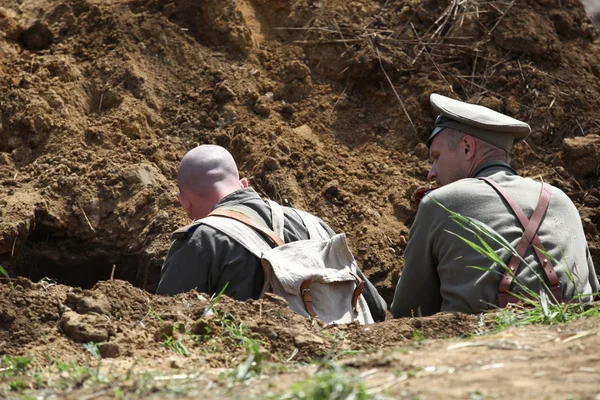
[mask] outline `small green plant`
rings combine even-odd
[[[173,350],[175,352],[185,357],[189,357],[190,355],[189,351],[187,349],[180,339],[176,339],[175,340],[173,336],[167,336],[163,342],[162,345],[164,348]]]
[[[20,391],[26,389],[30,387],[28,382],[22,379],[18,379],[11,381],[9,384],[10,389],[13,391]]]
[[[5,269],[0,265],[0,275],[3,275],[7,280],[8,278],[9,283],[11,287],[11,289],[14,289],[14,286],[10,277]]]
[[[246,325],[236,320],[235,316],[230,313],[220,313],[215,307],[228,286],[228,281],[219,293],[211,297],[209,306],[203,312],[202,317],[214,316],[217,324],[221,326],[223,330],[219,336],[214,336],[211,326],[205,325],[203,334],[192,335],[193,340],[197,343],[205,342],[213,336],[218,341],[226,345],[234,347],[241,347],[246,349],[246,359],[235,369],[228,374],[235,382],[242,382],[260,373],[262,369],[263,356],[260,350],[261,346],[261,341],[251,337]],[[207,300],[203,298],[201,299],[199,294],[199,300]]]
[[[413,334],[413,339],[417,344],[418,345],[422,345],[425,340],[425,336],[422,330],[416,328]]]
[[[63,376],[70,376],[79,379],[83,377],[87,377],[91,376],[90,369],[85,367],[80,366],[79,364],[73,361],[71,362],[66,362],[56,361],[56,366],[59,372],[64,373]]]
[[[122,400],[126,399],[126,396],[122,389],[114,387],[113,392],[115,396],[116,399]]]
[[[209,306],[205,309],[202,315],[203,317],[211,314],[214,313],[213,307],[217,304],[221,297],[223,295],[229,284],[227,281],[221,290],[218,294],[211,297]],[[205,300],[203,296],[199,295],[198,294],[198,299],[201,300]]]
[[[90,342],[83,344],[83,347],[91,354],[94,359],[99,360],[102,358],[99,351],[98,344],[94,342]]]
[[[261,373],[262,367],[262,359],[263,357],[260,351],[260,345],[258,341],[254,340],[250,340],[246,343],[247,349],[247,357],[244,362],[241,363],[234,372],[233,375],[234,381],[238,382],[242,382],[252,377],[257,375]]]
[[[234,316],[228,313],[222,315],[216,313],[220,323],[224,329],[220,337],[224,339],[224,343],[234,347],[241,347],[246,349],[246,359],[230,374],[234,381],[239,382],[244,381],[261,373],[263,365],[263,355],[261,352],[261,341],[251,337],[246,325],[236,320]]]
[[[457,213],[447,208],[434,199],[432,200],[450,214],[450,218],[465,230],[474,235],[479,243],[475,243],[456,233],[447,230],[445,231],[458,238],[470,247],[500,267],[501,271],[506,271],[511,274],[516,285],[521,289],[522,293],[512,293],[525,307],[515,307],[500,310],[495,316],[497,327],[500,331],[510,326],[520,325],[564,323],[576,319],[600,315],[600,310],[590,306],[583,300],[595,297],[599,293],[589,294],[578,294],[573,297],[573,301],[566,303],[559,303],[541,276],[531,268],[528,264],[506,240],[491,228],[477,220]],[[511,254],[517,256],[524,265],[531,270],[542,286],[542,290],[537,293],[521,282],[518,278],[487,242],[492,242],[500,246]],[[567,277],[575,286],[575,277],[566,263],[564,270]],[[489,268],[477,266],[470,266],[472,268],[484,271],[491,271],[502,275],[502,272]],[[542,250],[538,249],[546,257],[556,262],[552,256]]]
[[[324,365],[326,370],[309,377],[303,381],[293,384],[289,393],[277,398],[288,400],[319,400],[323,399],[334,400],[344,400],[348,399],[363,400],[369,398],[366,387],[361,378],[356,374],[346,370],[334,363],[329,363]]]
[[[524,307],[499,310],[494,316],[497,330],[503,330],[512,326],[520,326],[536,324],[551,324],[564,323],[576,319],[592,317],[600,315],[600,309],[580,303],[572,304],[556,304],[550,301],[546,292],[540,292],[538,303],[530,307]]]
[[[15,357],[3,356],[0,362],[0,370],[4,375],[12,376],[23,373],[29,366],[32,361],[32,358],[26,357]]]
[[[365,352],[362,350],[340,350],[341,345],[345,339],[345,333],[342,331],[333,330],[335,331],[330,331],[326,329],[322,329],[320,333],[327,337],[332,343],[332,346],[322,358],[323,362],[330,361],[334,361],[342,357],[352,355],[357,355]],[[316,323],[316,320],[313,319],[312,323]]]
[[[240,345],[244,346],[253,341],[249,336],[249,333],[246,325],[242,323],[237,321],[233,315],[229,313],[223,314],[217,314],[219,322],[224,329],[222,334],[222,338],[224,338],[227,343],[235,345]]]
[[[419,372],[423,371],[423,368],[419,367],[415,367],[415,368],[407,370],[398,370],[396,373],[397,376],[405,376],[408,378],[412,378],[416,377]]]
[[[494,397],[483,393],[480,391],[474,391],[469,393],[469,400],[483,400],[488,399]]]
[[[191,337],[194,342],[198,344],[201,344],[209,340],[212,336],[212,330],[209,326],[205,326],[202,334],[191,334]]]

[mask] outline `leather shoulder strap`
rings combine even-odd
[[[262,258],[263,254],[273,248],[271,241],[258,231],[236,220],[219,216],[208,216],[200,220],[203,225],[209,226],[221,232],[241,245],[258,258]]]
[[[555,296],[560,302],[560,292],[558,289],[559,282],[552,264],[550,260],[541,252],[545,250],[537,234],[539,228],[542,220],[547,210],[552,191],[552,187],[543,181],[540,198],[531,219],[528,219],[521,208],[516,202],[502,187],[492,180],[486,177],[479,177],[478,179],[482,180],[494,188],[504,199],[513,211],[519,220],[524,230],[521,239],[517,245],[516,250],[518,255],[513,255],[510,260],[508,266],[512,274],[508,271],[505,272],[499,288],[499,293],[504,294],[508,294],[513,278],[513,274],[516,274],[520,263],[519,257],[523,257],[527,249],[532,243],[534,246],[534,251],[548,281],[550,288]]]
[[[273,242],[277,246],[285,244],[283,240],[273,231],[257,223],[252,219],[245,215],[240,212],[232,210],[217,209],[213,211],[207,216],[216,216],[230,218],[238,221],[250,227],[263,234]]]
[[[218,210],[229,210],[236,211],[248,217],[258,224],[266,228],[271,228],[267,221],[264,220],[255,210],[248,206],[241,204],[234,205],[230,205],[222,206],[218,207]]]

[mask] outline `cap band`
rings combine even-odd
[[[509,152],[514,142],[514,136],[505,134],[500,132],[481,128],[468,125],[452,119],[446,116],[439,115],[436,120],[435,127],[428,139],[427,143],[427,147],[430,147],[433,137],[435,136],[445,128],[450,128],[475,137]]]

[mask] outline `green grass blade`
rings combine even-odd
[[[0,274],[1,274],[5,277],[10,280],[10,278],[8,274],[4,268],[0,265]]]
[[[0,274],[7,278],[9,282],[11,288],[14,289],[14,286],[10,277],[5,269],[0,265]]]

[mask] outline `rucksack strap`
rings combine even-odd
[[[503,308],[510,302],[515,302],[517,299],[510,295],[509,291],[513,278],[517,271],[521,261],[527,249],[533,244],[535,254],[541,266],[548,281],[549,287],[557,301],[562,301],[558,279],[551,261],[541,252],[546,252],[537,233],[548,207],[552,191],[551,186],[543,181],[540,198],[531,219],[528,219],[521,208],[516,202],[502,187],[492,180],[486,177],[479,177],[478,179],[482,180],[494,188],[504,199],[516,215],[524,230],[521,238],[516,247],[516,251],[518,255],[513,255],[508,263],[508,267],[511,272],[505,271],[499,287],[498,296],[498,305]]]
[[[304,280],[301,285],[301,297],[304,304],[306,310],[309,315],[314,318],[319,318],[315,311],[313,306],[311,289],[310,288],[311,280]]]
[[[219,207],[218,210],[229,210],[236,211],[242,214],[251,219],[256,223],[266,228],[270,229],[271,227],[255,210],[248,206],[241,204],[237,204],[235,205],[227,205]]]
[[[267,200],[268,204],[270,205],[271,211],[273,231],[283,240],[285,241],[284,234],[284,212],[282,207],[277,203],[271,200]]]
[[[234,219],[220,216],[212,215],[214,216],[208,216],[198,221],[203,224],[211,227],[226,235],[241,245],[258,258],[262,257],[263,253],[273,248],[272,242],[264,237],[264,236],[254,229]]]
[[[295,209],[293,210],[298,214],[307,230],[309,235],[309,238],[313,240],[326,240],[331,238],[331,236],[320,223],[318,218],[311,214],[301,210]]]
[[[213,211],[207,216],[218,216],[230,218],[238,221],[258,231],[270,239],[272,243],[278,246],[285,244],[285,242],[273,231],[257,223],[253,219],[238,211],[217,209]]]
[[[352,304],[353,310],[358,313],[358,309],[357,306],[358,300],[364,289],[365,284],[363,280],[355,273],[351,271],[350,270],[350,274],[356,279],[357,285],[353,293]]]

